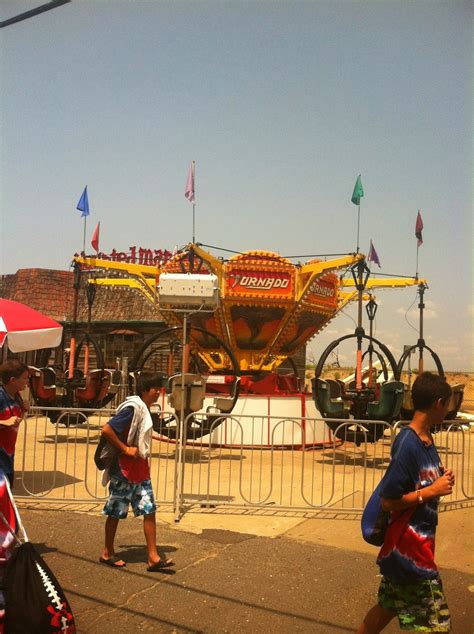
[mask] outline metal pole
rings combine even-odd
[[[86,232],[86,228],[87,216],[84,216],[84,224],[83,241],[83,252],[85,255],[85,250]]]
[[[195,199],[196,195],[195,188],[195,161],[192,161],[192,179],[193,201],[193,235],[192,239],[193,245],[195,242]]]
[[[350,269],[358,292],[358,317],[357,326],[355,332],[357,339],[356,378],[356,390],[359,391],[362,387],[362,340],[365,333],[362,324],[362,310],[363,292],[366,286],[370,270],[366,265],[365,260],[361,260]]]
[[[422,283],[419,286],[420,301],[419,306],[420,311],[419,314],[420,315],[419,322],[419,337],[418,341],[419,355],[419,359],[418,370],[419,374],[423,373],[424,369],[423,350],[425,344],[423,336],[423,310],[425,306],[424,303],[424,295],[425,287]]]
[[[358,214],[357,233],[357,251],[355,252],[359,253],[360,248],[359,247],[359,239],[360,221],[360,203],[358,206]]]
[[[81,272],[80,265],[76,262],[74,265],[74,293],[73,316],[73,321],[70,345],[70,352],[68,372],[68,379],[72,379],[74,374],[76,344],[77,311],[78,307],[78,297],[80,285]]]
[[[121,396],[119,400],[120,402],[124,400],[129,394],[129,378],[128,361],[128,357],[122,357],[121,364],[121,383],[120,387],[121,391]]]
[[[185,410],[185,399],[187,395],[184,387],[185,367],[187,367],[187,314],[184,312],[183,321],[183,337],[182,341],[183,347],[182,356],[181,379],[181,403],[178,430],[177,447],[177,457],[175,473],[176,477],[176,483],[174,499],[174,522],[180,521],[183,492],[184,474],[184,462],[183,458],[184,454],[185,432],[184,416]]]
[[[359,267],[358,302],[358,307],[357,346],[356,369],[356,390],[360,390],[362,387],[362,336],[361,338],[362,330],[362,312],[363,290],[363,280],[362,276],[363,272],[362,267]]]
[[[368,387],[373,387],[374,383],[373,378],[373,347],[372,343],[373,331],[373,320],[370,320],[369,328],[370,342],[368,350],[369,352],[369,370]]]

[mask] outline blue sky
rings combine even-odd
[[[69,4],[2,30],[1,273],[12,273],[21,267],[68,268],[73,253],[82,247],[83,223],[75,206],[87,183],[91,210],[87,230],[88,243],[96,222],[101,221],[101,250],[127,250],[131,245],[165,249],[186,244],[192,237],[191,206],[183,194],[190,159],[196,160],[197,240],[235,250],[259,248],[286,254],[339,253],[356,249],[357,208],[349,202],[356,177],[361,172],[365,193],[361,210],[361,249],[366,252],[372,237],[385,272],[414,275],[416,262],[415,219],[420,208],[425,226],[419,269],[428,282],[425,336],[449,370],[473,369],[472,340],[472,6],[471,2],[373,1],[251,2],[74,0]],[[415,289],[380,292],[376,335],[400,354],[403,345],[416,342],[417,334],[406,322],[405,313],[415,299]],[[309,347],[316,358],[332,337],[354,330],[352,320],[341,315]],[[42,0],[8,0],[0,5],[0,20],[42,4]]]

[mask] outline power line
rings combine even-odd
[[[70,2],[72,0],[50,0],[50,2],[30,10],[8,19],[0,22],[0,28],[2,28],[16,23],[30,18],[42,13],[58,7],[65,4]]]

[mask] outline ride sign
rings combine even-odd
[[[282,298],[293,298],[293,279],[290,273],[280,271],[276,272],[271,271],[234,269],[228,272],[226,280],[226,296],[240,296],[257,297],[255,296]]]
[[[335,308],[337,305],[337,277],[333,274],[329,274],[323,278],[319,278],[313,282],[311,284],[304,298],[305,302],[312,305],[323,306],[330,308]]]

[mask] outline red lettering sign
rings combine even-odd
[[[256,271],[254,270],[234,269],[229,272],[226,281],[226,296],[253,296],[260,295],[268,297],[272,296],[292,298],[293,294],[292,274],[284,272]]]

